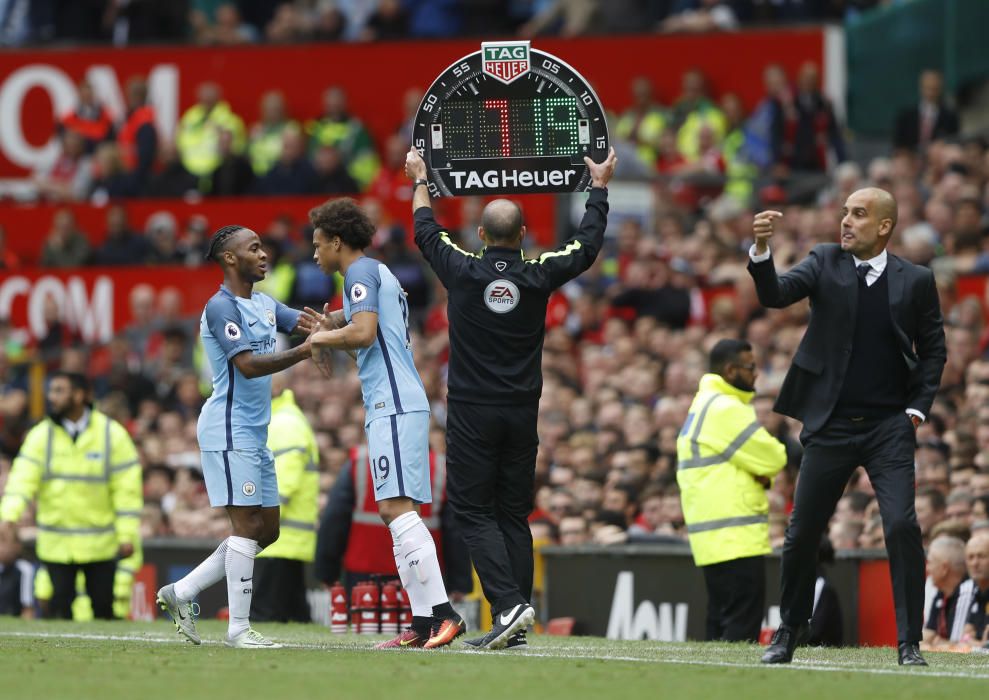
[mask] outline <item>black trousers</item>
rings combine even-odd
[[[53,593],[50,605],[50,616],[54,618],[72,619],[72,605],[76,597],[76,583],[77,573],[81,569],[84,575],[86,592],[91,601],[94,617],[101,619],[113,619],[113,588],[117,560],[108,560],[81,564],[70,564],[43,562],[49,573],[53,589]]]
[[[483,405],[448,400],[447,435],[447,497],[454,514],[456,524],[465,541],[485,594],[494,614],[529,601],[533,583],[533,554],[531,534],[527,519],[533,508],[534,473],[538,443],[537,428],[538,402],[516,405]]]
[[[865,467],[876,494],[882,520],[891,573],[898,638],[902,642],[920,642],[922,635],[925,572],[925,556],[915,510],[915,481],[914,464],[915,432],[909,416],[902,411],[882,420],[854,420],[833,418],[817,433],[801,436],[804,449],[791,520],[785,536],[782,561],[781,616],[783,623],[793,626],[805,624],[811,616],[814,586],[817,575],[817,555],[820,539],[854,469],[860,465]]]
[[[758,641],[765,610],[766,570],[765,559],[762,555],[731,560],[701,567],[704,575],[707,591],[706,641]]]
[[[281,558],[260,557],[255,559],[254,578],[254,585],[250,616],[253,621],[262,622],[300,622],[307,623],[312,621],[310,609],[306,596],[304,565],[303,561]]]

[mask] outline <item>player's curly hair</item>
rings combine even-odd
[[[369,218],[362,208],[351,198],[339,198],[327,202],[310,210],[309,215],[310,222],[314,229],[320,229],[325,237],[339,236],[343,243],[355,250],[363,250],[371,244],[375,229]]]

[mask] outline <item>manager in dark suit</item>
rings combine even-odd
[[[766,663],[788,663],[811,615],[819,540],[854,469],[864,464],[876,493],[883,522],[892,580],[901,665],[926,665],[918,646],[922,636],[925,560],[914,504],[915,492],[914,457],[915,431],[931,408],[946,359],[942,316],[932,271],[885,252],[898,217],[895,199],[884,190],[869,188],[851,193],[842,210],[840,244],[821,244],[789,272],[778,277],[768,245],[780,212],[766,211],[755,216],[749,267],[762,305],[778,309],[808,297],[811,305],[811,319],[777,399],[775,411],[803,421],[803,456],[792,515],[783,546],[781,605],[782,622],[762,660]]]
[[[925,148],[932,141],[957,135],[959,128],[959,117],[943,100],[943,78],[937,70],[925,70],[921,75],[919,81],[920,100],[918,104],[899,113],[895,123],[893,142],[894,148],[915,151],[920,147]]]

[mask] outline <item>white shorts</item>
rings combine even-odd
[[[224,451],[202,451],[202,465],[204,478],[211,506],[215,507],[234,506],[249,506],[278,507],[280,502],[273,455],[271,451],[266,448],[240,449]]]
[[[366,426],[371,474],[375,490],[375,501],[399,497],[409,498],[418,503],[430,503],[432,499],[429,463],[429,421],[430,415],[427,410],[382,417],[374,420]]]

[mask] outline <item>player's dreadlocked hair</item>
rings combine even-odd
[[[221,227],[215,231],[211,238],[206,256],[206,260],[217,261],[217,254],[221,252],[227,240],[238,231],[244,229],[244,226],[234,224]]]

